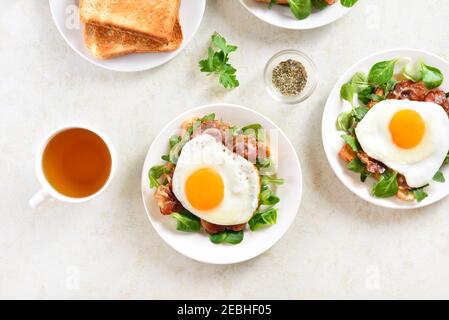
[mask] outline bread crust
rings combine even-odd
[[[183,39],[182,29],[178,19],[174,27],[172,40],[164,44],[159,43],[147,37],[143,37],[124,32],[119,31],[102,26],[98,26],[93,24],[86,24],[84,30],[84,36],[85,44],[89,49],[97,58],[105,60],[135,53],[148,53],[174,51],[180,47]]]

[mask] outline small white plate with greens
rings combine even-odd
[[[362,60],[349,69],[336,84],[327,101],[323,116],[322,127],[323,145],[330,165],[343,184],[360,197],[379,206],[395,209],[412,209],[426,206],[441,200],[449,194],[449,187],[445,177],[449,178],[449,102],[447,98],[449,67],[449,62],[433,54],[423,51],[411,49],[395,49],[374,54]]]
[[[250,12],[260,19],[268,23],[282,28],[298,30],[304,30],[317,28],[331,23],[343,17],[357,4],[358,0],[276,0],[261,2],[254,0],[240,0],[241,4]]]
[[[142,197],[148,217],[158,234],[173,248],[184,255],[201,262],[216,264],[228,264],[241,262],[258,256],[273,246],[287,231],[294,220],[300,205],[302,190],[302,179],[301,168],[294,148],[284,133],[271,121],[259,113],[241,106],[225,104],[216,104],[193,109],[179,116],[169,123],[154,140],[147,154],[142,173]]]

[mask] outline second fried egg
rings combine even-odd
[[[366,115],[356,128],[356,134],[362,148],[369,156],[383,163],[390,168],[404,175],[410,187],[421,187],[430,182],[435,174],[440,168],[449,150],[449,119],[443,108],[435,103],[403,100],[385,100],[375,105]]]

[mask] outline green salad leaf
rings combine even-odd
[[[379,85],[383,85],[389,82],[393,77],[396,63],[399,60],[395,59],[394,60],[384,61],[376,63],[371,69],[368,76],[368,81],[370,84]]]
[[[445,165],[449,164],[449,152],[444,161],[444,165]]]
[[[273,5],[278,3],[277,0],[270,0],[270,2],[268,8],[271,9]]]
[[[272,189],[265,185],[263,185],[259,196],[260,204],[262,205],[273,206],[280,202],[280,198],[276,196]]]
[[[341,0],[341,4],[345,7],[349,8],[354,6],[358,1],[359,0]]]
[[[366,114],[368,113],[369,109],[367,107],[363,106],[362,107],[358,107],[353,109],[352,113],[354,117],[355,117],[358,122],[362,121]]]
[[[233,245],[234,245],[238,244],[242,242],[244,237],[244,232],[242,231],[236,231],[226,230],[217,234],[209,235],[210,241],[215,244],[227,243]]]
[[[312,12],[312,1],[310,0],[288,0],[288,3],[291,11],[294,16],[299,20],[303,20],[310,16]]]
[[[440,171],[439,171],[434,175],[433,180],[433,181],[441,183],[445,183],[445,179],[444,174]]]
[[[321,10],[329,6],[329,4],[324,0],[312,0],[312,4],[313,8],[318,9],[316,10]]]
[[[428,195],[425,189],[428,186],[424,186],[424,187],[413,189],[412,192],[414,194],[415,198],[418,202],[422,202],[424,199],[428,197]]]
[[[169,140],[169,144],[170,148],[172,148],[181,141],[181,137],[178,135],[173,135]]]
[[[177,227],[176,227],[178,231],[189,232],[195,232],[200,231],[201,226],[200,223],[200,219],[188,211],[186,210],[181,211],[183,212],[177,213],[172,213],[171,216],[177,220]]]
[[[214,121],[216,117],[216,114],[215,113],[211,113],[211,114],[206,115],[201,118],[200,121],[203,122],[210,121]]]
[[[422,80],[423,76],[422,68],[423,66],[423,60],[419,60],[415,63],[410,63],[404,67],[403,71],[402,69],[402,74],[408,79],[414,82],[418,82]]]
[[[340,92],[341,98],[351,103],[351,105],[353,104],[355,92],[354,86],[350,83],[347,83],[343,85]]]
[[[265,131],[262,125],[258,124],[254,124],[246,126],[242,128],[241,127],[241,132],[245,135],[250,135],[256,137],[257,140],[260,141],[265,141]]]
[[[439,69],[423,64],[422,67],[422,76],[423,76],[422,80],[424,83],[427,89],[433,89],[438,87],[443,83],[444,79],[444,77],[442,73]]]
[[[272,166],[272,162],[270,158],[266,158],[260,159],[258,158],[257,157],[255,166],[260,170],[261,169],[266,169],[271,167]]]
[[[341,136],[345,142],[349,145],[354,152],[359,152],[361,149],[359,142],[357,141],[356,137],[355,137],[351,135],[345,134]]]
[[[159,165],[151,167],[148,174],[150,182],[150,188],[155,188],[159,186],[160,185],[159,180],[163,174],[168,173],[169,173],[169,169],[164,165]]]
[[[365,182],[368,176],[369,176],[369,172],[367,171],[366,166],[358,157],[357,157],[348,164],[348,169],[356,173],[358,173],[362,176],[360,177],[362,182]]]
[[[326,1],[324,0],[312,0],[312,6],[314,9],[321,10],[327,7],[328,5]]]
[[[283,181],[285,180],[270,176],[262,176],[261,181],[261,191],[259,197],[260,203],[261,205],[272,206],[280,202],[280,198],[276,196],[274,192],[271,187],[273,185],[281,185],[285,182]]]
[[[389,198],[394,196],[398,194],[399,188],[397,178],[398,173],[390,171],[386,171],[381,177],[379,181],[374,185],[372,191],[372,195],[379,198]]]
[[[420,60],[415,63],[411,63],[404,67],[402,74],[408,79],[414,82],[418,82],[422,80],[426,87],[426,88],[430,90],[439,87],[443,83],[444,77],[441,71],[437,68],[424,64],[423,60]]]
[[[366,90],[366,88],[370,86],[368,82],[368,77],[365,73],[361,72],[357,72],[351,79],[350,83],[351,83],[357,93],[362,91],[365,90]]]
[[[265,226],[272,225],[276,224],[278,210],[274,208],[270,208],[264,211],[260,211],[256,212],[249,222],[249,226],[251,230],[251,231],[255,231]]]
[[[185,144],[189,141],[192,133],[188,131],[184,134],[184,135],[179,142],[172,147],[169,152],[169,161],[174,164],[176,164],[178,160],[180,153]]]
[[[261,181],[262,185],[267,185],[272,184],[277,185],[281,185],[285,183],[285,180],[280,178],[277,178],[272,176],[268,176],[264,175],[266,176],[262,176]]]
[[[353,116],[352,111],[348,111],[350,112],[341,112],[337,119],[337,130],[342,131],[348,132],[351,127],[352,127],[353,121]]]

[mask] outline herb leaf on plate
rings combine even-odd
[[[284,184],[285,180],[280,178],[278,178],[271,176],[262,176],[262,185],[267,185],[271,184],[280,185]]]
[[[243,231],[236,231],[226,230],[217,234],[209,235],[210,241],[215,244],[227,243],[233,245],[239,244],[243,241],[244,235]]]
[[[359,152],[361,149],[360,145],[356,138],[357,137],[355,137],[351,135],[346,134],[341,136],[345,142],[349,145],[354,152]]]
[[[361,175],[361,181],[364,183],[369,175],[369,172],[367,171],[366,166],[358,157],[355,157],[347,166],[349,170],[350,170]]]
[[[314,8],[318,10],[322,10],[330,5],[324,0],[312,0],[313,9]]]
[[[254,136],[257,140],[262,142],[265,141],[265,131],[262,125],[258,124],[254,124],[246,126],[240,129],[244,135],[249,135]]]
[[[310,0],[288,0],[288,3],[291,11],[294,16],[299,20],[303,20],[310,16],[312,12],[312,1]]]
[[[348,101],[352,105],[353,103],[355,92],[354,86],[350,83],[347,83],[342,86],[340,93],[342,99]]]
[[[423,77],[422,80],[425,84],[426,88],[430,90],[438,87],[443,83],[444,79],[444,77],[442,73],[439,69],[423,64],[422,67],[422,73]]]
[[[260,204],[262,205],[273,206],[278,203],[280,202],[280,198],[276,196],[274,192],[267,185],[263,185],[259,196]]]
[[[395,60],[384,61],[376,63],[371,69],[368,76],[368,81],[370,84],[379,85],[383,85],[387,83],[393,78],[394,74],[395,67],[397,60],[398,59],[393,59]]]
[[[399,188],[397,178],[398,173],[391,171],[386,171],[381,177],[379,181],[374,185],[372,191],[372,195],[379,198],[389,198],[394,196],[398,194]]]
[[[359,0],[341,0],[341,4],[345,7],[349,8],[354,6],[358,1]]]
[[[424,186],[424,187],[413,189],[412,192],[414,194],[415,198],[418,202],[422,202],[424,199],[428,197],[428,195],[425,189],[428,186]]]
[[[440,171],[439,171],[434,175],[433,180],[433,181],[441,183],[445,183],[445,179],[444,174]]]
[[[150,189],[158,187],[160,185],[159,180],[163,174],[168,173],[169,171],[169,169],[164,165],[157,165],[159,166],[155,166],[151,167],[148,174],[150,182]]]
[[[254,216],[250,219],[249,224],[251,231],[255,231],[265,226],[272,225],[276,224],[278,210],[274,208],[269,208],[268,210],[256,212]]]
[[[337,130],[342,131],[348,132],[349,130],[352,126],[353,122],[353,118],[352,111],[348,111],[348,112],[341,112],[337,119]]]
[[[199,231],[201,227],[200,223],[200,219],[191,213],[186,210],[181,211],[183,212],[177,213],[172,213],[171,216],[177,220],[177,227],[176,227],[178,231],[189,232],[195,232]]]

